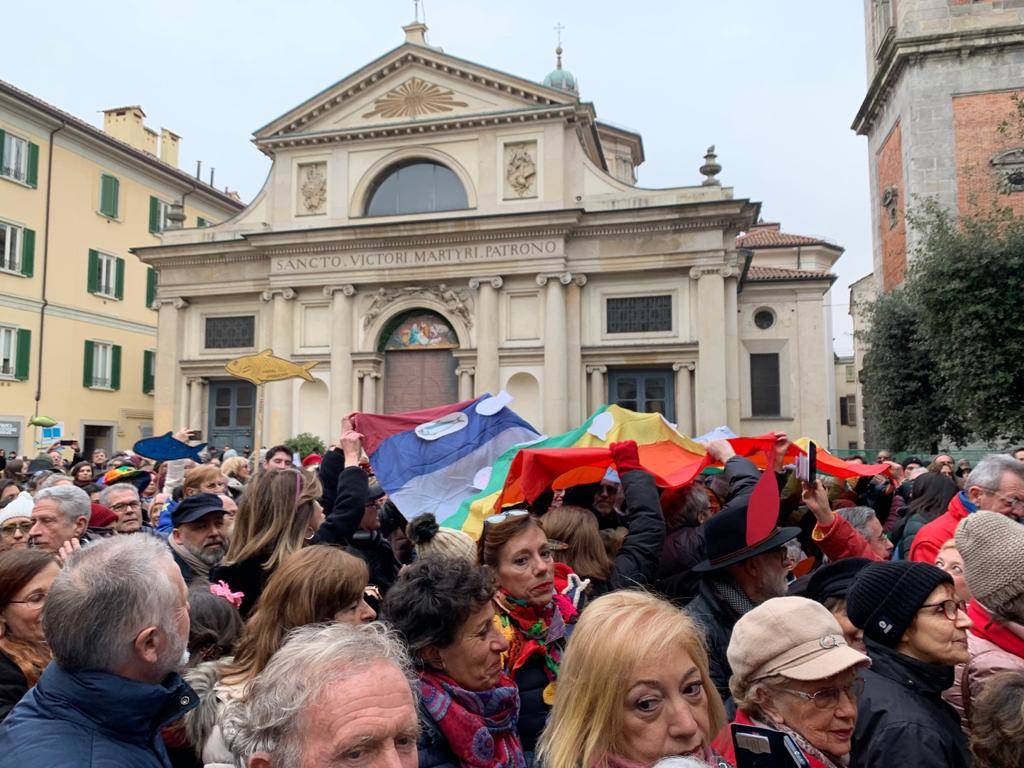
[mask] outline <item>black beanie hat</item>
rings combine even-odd
[[[884,561],[870,564],[862,569],[847,594],[846,611],[851,622],[864,631],[865,636],[888,647],[895,647],[914,620],[917,613],[933,591],[943,583],[953,584],[952,577],[936,566],[921,562],[903,561]]]
[[[804,596],[822,604],[829,598],[833,597],[846,598],[850,588],[861,571],[873,561],[864,558],[851,557],[841,559],[823,566],[812,574],[807,585]]]

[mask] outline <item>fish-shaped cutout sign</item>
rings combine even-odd
[[[226,371],[236,378],[241,378],[257,385],[267,382],[285,380],[291,378],[302,378],[308,381],[317,381],[310,371],[317,365],[316,361],[300,365],[274,355],[272,349],[268,348],[255,355],[244,356],[228,362],[225,366]]]
[[[200,453],[207,443],[191,446],[173,437],[170,431],[163,435],[141,439],[134,444],[133,451],[137,454],[156,461],[163,461],[183,459],[191,459],[201,464],[203,460]]]
[[[28,420],[28,424],[32,426],[37,426],[45,428],[56,426],[55,425],[59,423],[53,418],[45,416],[34,416]]]

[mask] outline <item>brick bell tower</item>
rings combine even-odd
[[[908,255],[915,246],[915,233],[906,220],[907,209],[919,198],[935,197],[942,205],[961,214],[987,209],[994,203],[1024,215],[1024,144],[1013,96],[1024,91],[1024,7],[1014,0],[864,0],[868,89],[851,128],[868,139],[871,193],[874,274],[877,288],[887,292],[904,282]],[[998,125],[1009,120],[1009,130],[1000,133]]]

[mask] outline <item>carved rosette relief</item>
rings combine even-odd
[[[504,199],[519,199],[537,197],[537,141],[532,141],[504,144]]]
[[[326,213],[327,189],[326,162],[303,164],[299,166],[298,209],[300,215],[314,215]]]
[[[376,99],[372,110],[362,115],[363,118],[383,117],[387,118],[415,117],[449,112],[458,107],[467,107],[467,103],[456,100],[454,92],[450,90],[414,77]]]
[[[469,294],[467,290],[452,288],[443,283],[432,286],[411,286],[390,289],[381,287],[377,290],[363,315],[363,328],[368,328],[377,317],[392,304],[401,299],[419,297],[441,302],[452,315],[459,318],[468,328],[472,328],[472,314],[469,307]]]

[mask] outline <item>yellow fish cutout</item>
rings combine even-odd
[[[302,378],[308,381],[317,381],[310,371],[317,365],[316,361],[300,365],[274,355],[272,349],[268,348],[255,355],[244,356],[228,362],[225,366],[226,371],[235,377],[249,381],[255,385],[259,385],[266,382],[279,381],[291,378]]]

